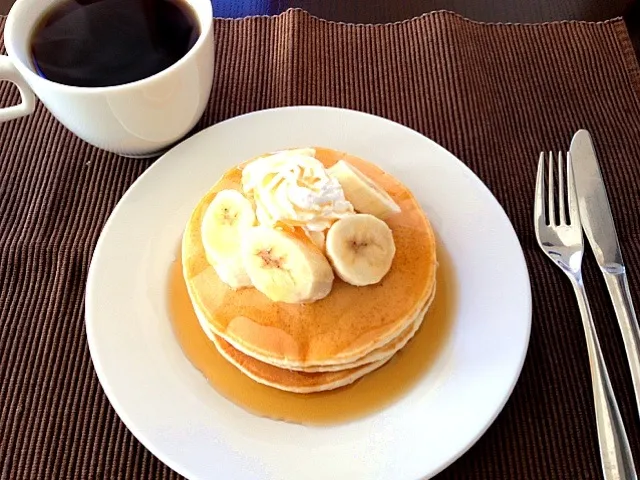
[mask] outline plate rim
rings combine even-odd
[[[113,409],[130,433],[151,453],[159,460],[173,470],[186,478],[193,477],[188,467],[176,462],[171,456],[160,451],[146,433],[137,427],[135,422],[117,400],[117,394],[112,390],[97,354],[93,338],[93,326],[89,319],[93,305],[92,292],[94,283],[98,282],[96,272],[99,259],[98,252],[107,240],[108,234],[120,211],[141,182],[167,162],[177,149],[186,143],[203,136],[209,135],[211,131],[225,124],[241,121],[247,117],[253,117],[263,115],[276,115],[283,111],[299,110],[332,112],[338,114],[346,112],[360,116],[372,117],[377,121],[386,122],[400,128],[429,142],[436,148],[441,150],[467,174],[473,178],[476,187],[480,188],[509,228],[518,245],[518,258],[526,284],[526,297],[522,299],[523,309],[527,320],[524,344],[515,373],[501,402],[495,408],[491,418],[487,418],[483,426],[474,437],[469,439],[459,451],[436,469],[428,472],[426,478],[430,478],[442,472],[469,451],[495,422],[511,397],[522,372],[529,350],[533,318],[533,301],[531,287],[531,279],[523,248],[514,226],[503,207],[489,188],[466,164],[450,151],[435,141],[410,127],[384,117],[352,109],[314,105],[294,105],[289,106],[260,109],[235,116],[213,124],[182,140],[158,158],[142,173],[136,178],[117,202],[103,226],[94,248],[89,266],[85,288],[85,317],[84,322],[90,358],[100,385]]]

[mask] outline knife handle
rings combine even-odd
[[[640,415],[640,331],[634,310],[626,274],[624,267],[617,272],[603,271],[606,284],[610,294],[621,332],[630,368],[638,412]]]
[[[605,480],[638,480],[629,443],[604,360],[581,276],[574,277],[571,276],[583,323],[590,364],[598,438],[603,475]]]

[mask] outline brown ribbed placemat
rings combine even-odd
[[[640,306],[640,102],[640,72],[623,23],[619,20],[599,24],[485,25],[442,12],[398,24],[372,27],[329,23],[295,10],[274,18],[215,20],[216,64],[212,100],[200,127],[252,110],[284,105],[319,104],[359,109],[393,119],[426,134],[456,154],[483,179],[507,211],[523,245],[532,278],[534,313],[531,342],[523,373],[507,406],[490,429],[473,448],[438,478],[460,479],[600,479],[588,362],[580,319],[570,285],[537,249],[532,228],[532,202],[537,158],[541,149],[565,150],[575,129],[588,128],[595,138],[630,274],[634,302]],[[102,226],[123,192],[151,162],[121,158],[92,148],[69,133],[39,105],[34,116],[0,125],[0,477],[25,479],[102,478],[135,479],[179,478],[135,440],[113,412],[95,376],[86,344],[83,319],[84,287],[92,251]],[[638,466],[640,463],[640,430],[622,344],[602,282],[589,256],[585,275],[600,336]],[[18,101],[16,89],[0,82],[0,105]]]

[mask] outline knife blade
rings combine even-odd
[[[586,236],[605,280],[614,308],[623,339],[631,373],[638,412],[640,415],[640,332],[631,297],[624,263],[606,190],[591,136],[587,130],[578,130],[572,139],[570,149],[580,216]]]

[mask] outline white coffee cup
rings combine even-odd
[[[5,24],[4,39],[8,56],[0,56],[0,80],[7,80],[17,85],[21,96],[21,104],[0,109],[0,122],[31,114],[35,109],[35,95],[61,123],[83,140],[99,148],[130,157],[145,157],[159,154],[188,133],[201,117],[210,97],[213,75],[213,41],[211,0],[183,0],[190,5],[199,22],[200,36],[186,55],[165,70],[146,78],[122,85],[102,87],[80,87],[60,84],[36,74],[30,51],[31,35],[42,15],[61,0],[17,0],[10,12]]]

